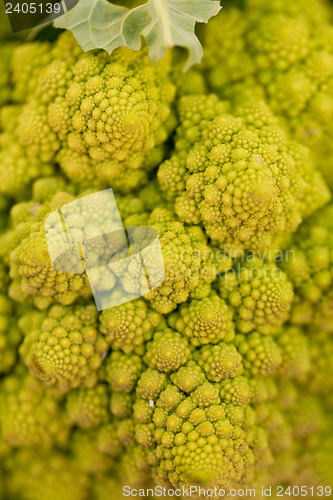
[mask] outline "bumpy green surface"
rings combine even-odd
[[[1,112],[0,164],[0,497],[6,500],[120,500],[124,484],[136,489],[160,486],[171,489],[196,484],[206,488],[257,488],[280,485],[326,486],[333,476],[332,452],[333,212],[329,190],[316,166],[331,159],[328,127],[310,152],[294,141],[298,125],[308,130],[310,115],[316,109],[318,122],[329,115],[330,48],[328,8],[319,1],[247,0],[248,17],[240,9],[227,9],[205,29],[205,62],[184,75],[181,71],[182,54],[176,51],[155,67],[149,62],[146,49],[134,53],[122,48],[109,57],[102,50],[84,54],[67,32],[60,35],[56,42],[33,42],[15,47]],[[159,235],[165,270],[161,284],[139,298],[98,312],[86,272],[78,272],[74,252],[67,255],[65,273],[53,268],[47,245],[45,220],[72,201],[81,209],[66,221],[76,243],[97,236],[88,257],[105,266],[96,269],[94,286],[106,293],[115,293],[115,277],[126,269],[137,270],[136,260],[131,268],[121,259],[116,267],[106,249],[117,250],[119,239],[100,233],[118,218],[111,212],[106,195],[86,206],[77,201],[83,197],[112,186],[124,225],[152,227]],[[53,250],[63,245],[62,222],[54,223]],[[318,52],[313,43],[321,26],[326,47]],[[284,132],[268,105],[289,123]],[[229,100],[208,93],[211,85]],[[304,96],[308,101],[306,114],[298,101]],[[129,275],[126,285],[132,292],[135,284]],[[294,71],[302,73],[295,88]],[[156,265],[151,276],[158,278],[160,269]],[[155,253],[144,254],[153,264]],[[265,87],[271,97],[257,92]],[[240,92],[247,102],[240,104]],[[225,13],[224,31],[220,28]]]
[[[69,33],[64,33],[53,47],[49,42],[33,42],[19,46],[14,51],[11,63],[13,87],[10,98],[21,105],[14,141],[12,136],[3,153],[8,162],[25,162],[25,176],[15,188],[7,177],[8,168],[3,164],[1,172],[5,180],[1,191],[19,199],[20,190],[27,190],[30,186],[32,178],[48,175],[44,168],[56,161],[72,182],[88,185],[105,186],[111,182],[118,189],[125,192],[132,191],[145,182],[149,171],[164,158],[163,144],[172,128],[173,119],[169,120],[170,104],[174,96],[175,88],[171,81],[171,60],[165,60],[155,67],[150,63],[146,49],[136,53],[121,47],[110,58],[105,51],[84,54]],[[2,58],[5,65],[5,54]]]
[[[158,168],[158,177],[161,187],[174,201],[175,212],[182,221],[191,224],[202,223],[208,236],[235,256],[244,249],[266,249],[276,235],[295,231],[304,216],[317,209],[329,199],[329,193],[319,173],[314,170],[307,151],[289,141],[277,124],[276,120],[264,103],[250,103],[240,107],[232,115],[223,110],[224,104],[219,102],[214,95],[186,96],[180,99],[178,108],[180,124],[177,130],[176,152]]]
[[[93,304],[85,307],[78,306],[74,308],[58,306],[54,306],[48,311],[47,316],[43,313],[39,313],[40,317],[40,328],[35,330],[30,328],[20,349],[20,354],[35,375],[46,383],[52,385],[56,384],[64,390],[81,386],[94,386],[98,379],[97,372],[108,350],[109,344],[104,337],[98,330],[97,317],[97,312]]]
[[[292,138],[303,143],[310,148],[318,165],[332,187],[333,183],[332,155],[333,71],[333,44],[332,8],[328,1],[316,0],[299,0],[292,2],[285,0],[276,0],[269,2],[258,0],[245,0],[242,4],[242,9],[237,7],[232,0],[227,0],[221,13],[209,23],[208,29],[202,30],[202,39],[204,47],[203,74],[207,77],[209,87],[223,98],[231,98],[237,103],[249,99],[264,99],[279,118],[282,126],[290,133]]]

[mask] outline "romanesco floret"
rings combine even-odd
[[[20,286],[22,292],[27,295],[33,295],[36,299],[36,305],[44,307],[50,304],[53,298],[63,304],[71,304],[77,296],[89,296],[91,292],[88,279],[85,273],[81,274],[70,272],[76,266],[70,265],[67,273],[56,271],[51,262],[47,244],[44,221],[51,212],[64,204],[74,200],[73,196],[65,192],[58,192],[51,201],[43,203],[35,202],[25,203],[14,207],[12,213],[14,227],[8,237],[13,250],[10,254],[11,264],[11,276]],[[56,233],[60,238],[63,234],[62,225]],[[60,244],[64,245],[63,238],[58,243],[58,249]]]
[[[161,391],[165,385],[167,379],[165,374],[160,372],[157,369],[149,368],[143,372],[138,382],[137,387],[137,394],[141,397],[145,399],[152,399],[156,398]]]
[[[105,374],[105,379],[110,385],[112,390],[130,394],[134,389],[143,369],[143,364],[140,356],[136,354],[125,354],[119,351],[113,351],[104,364]]]
[[[1,188],[1,193],[14,198],[17,200],[21,200],[26,197],[26,193],[30,191],[32,181],[39,177],[48,176],[53,174],[53,170],[52,165],[45,163],[41,163],[38,159],[26,157],[22,148],[19,144],[13,142],[6,148],[0,151],[0,168],[2,179]]]
[[[56,385],[62,390],[67,390],[81,386],[91,387],[95,385],[98,380],[97,372],[108,351],[109,344],[98,330],[96,309],[93,305],[70,307],[66,307],[55,305],[47,313],[47,318],[42,312],[43,319],[39,328],[31,331],[26,336],[20,348],[20,353],[26,363],[37,377],[44,381],[48,385]]]
[[[20,45],[16,34],[10,73],[0,76],[0,99],[7,99],[0,113],[0,410],[0,497],[9,500],[120,500],[124,485],[150,493],[155,486],[166,487],[168,496],[176,496],[175,488],[195,486],[225,491],[231,497],[231,488],[255,488],[258,495],[262,486],[320,486],[325,489],[333,476],[332,457],[332,266],[332,204],[322,208],[331,196],[316,165],[327,171],[331,164],[331,151],[333,12],[323,0],[237,0],[229,10],[227,1],[223,13],[204,30],[205,62],[182,74],[182,50],[170,51],[156,67],[150,62],[145,42],[140,50],[116,49],[111,55],[100,49],[84,52],[70,32],[44,28],[33,42]],[[142,6],[143,0],[114,1],[118,8]],[[152,233],[161,246],[161,253],[152,244]]]
[[[182,365],[190,360],[191,354],[188,341],[179,333],[168,328],[167,329],[158,331],[154,334],[152,341],[147,344],[147,348],[145,358],[147,365],[157,369],[161,372],[168,372],[177,370]]]
[[[254,331],[249,334],[236,334],[234,342],[238,351],[241,355],[244,368],[244,373],[248,376],[266,376],[276,372],[281,364],[282,360],[280,349],[272,336],[258,333]]]
[[[202,94],[181,98],[177,103],[177,108],[179,119],[179,125],[175,131],[175,147],[177,151],[188,151],[196,142],[200,141],[203,132],[208,126],[210,122],[219,116],[229,113],[230,109],[230,103],[218,99],[217,95],[213,94],[207,94],[204,99]],[[176,190],[183,190],[185,186],[182,176],[186,171],[180,168],[179,175],[176,179],[176,185],[172,187],[172,191]]]
[[[100,293],[106,293],[114,288],[117,278],[111,269],[103,267],[101,272],[98,265],[112,262],[112,258],[127,244],[115,204],[108,189],[91,197],[89,203],[73,196],[70,192],[58,192],[49,200],[53,190],[47,187],[56,181],[52,178],[44,179],[42,186],[32,189],[38,197],[46,197],[43,204],[39,201],[19,204],[13,207],[12,218],[14,230],[7,235],[12,250],[11,257],[11,273],[26,294],[35,296],[37,307],[43,307],[43,302],[47,304],[55,300],[63,304],[70,304],[79,296],[89,296],[91,291],[87,275],[81,261],[80,246],[85,265],[91,269],[90,279]],[[65,203],[66,232],[58,211]],[[119,238],[114,238],[114,231],[119,229]],[[71,246],[68,245],[68,234],[71,238]],[[91,190],[82,194],[93,195]]]
[[[298,157],[294,152],[294,146],[288,142],[282,130],[278,128],[276,120],[264,103],[247,104],[236,110],[234,115],[225,114],[215,115],[209,120],[204,119],[200,126],[196,126],[198,102],[194,100],[192,115],[190,112],[192,101],[191,95],[180,99],[180,116],[185,115],[185,125],[180,124],[178,132],[178,150],[158,168],[158,178],[161,186],[174,200],[175,211],[181,220],[191,224],[202,223],[208,236],[217,242],[235,255],[245,249],[264,249],[272,243],[272,238],[281,232],[294,232],[302,220],[304,197],[311,193],[312,207],[307,206],[307,213],[316,209],[328,200],[329,194],[323,181],[319,184],[324,188],[316,195],[317,183],[312,183],[311,178],[318,175],[311,164],[300,163]],[[195,137],[193,146],[188,148],[187,135]],[[207,100],[210,109],[209,96],[202,95],[202,108]],[[309,177],[303,176],[301,172],[307,172]],[[184,134],[184,141],[179,139]]]
[[[198,286],[201,290],[203,283],[211,283],[219,272],[223,273],[230,268],[231,262],[228,257],[215,259],[214,253],[208,246],[206,236],[200,227],[189,227],[174,219],[172,212],[166,209],[156,208],[147,219],[147,224],[157,231],[162,250],[165,274],[162,284],[144,295],[144,296],[158,312],[166,314],[177,308],[177,305],[186,302],[191,292],[195,292]],[[157,277],[160,270],[156,269]]]
[[[226,379],[221,382],[221,386],[220,395],[223,401],[239,406],[246,406],[249,402],[251,398],[251,390],[246,378],[247,377],[237,376],[230,379]],[[253,424],[255,423],[255,419],[253,414]],[[251,413],[250,407],[246,407]]]
[[[118,426],[117,431],[117,435],[120,441],[123,445],[123,446],[128,447],[133,446],[135,443],[135,433],[134,422],[131,413],[131,418],[129,418],[122,420],[121,421]]]
[[[319,0],[312,1],[300,0],[292,6],[288,0],[269,2],[246,0],[241,9],[227,1],[221,15],[214,18],[207,29],[202,32],[204,47],[203,74],[207,75],[210,86],[223,98],[229,98],[239,103],[248,97],[265,99],[282,124],[291,134],[293,138],[309,147],[314,154],[317,164],[332,186],[332,129],[331,124],[333,109],[332,63],[333,57],[331,10],[327,4]]]
[[[111,185],[116,189],[126,192],[131,191],[146,181],[148,172],[163,159],[164,153],[163,145],[173,125],[168,123],[171,103],[174,97],[175,90],[170,78],[166,78],[171,68],[171,61],[165,60],[155,68],[149,61],[147,50],[133,52],[125,48],[120,48],[109,57],[105,51],[84,54],[69,33],[63,33],[53,46],[45,42],[24,45],[18,48],[13,57],[14,82],[18,81],[14,94],[16,99],[25,103],[19,121],[19,140],[24,149],[23,156],[38,157],[42,162],[57,161],[68,177],[77,183],[88,185],[95,181],[98,187]],[[20,63],[22,58],[28,58],[25,74],[30,85],[21,84],[18,73],[22,71]],[[69,56],[67,50],[61,50],[67,43],[73,48]],[[31,51],[35,54],[32,63],[28,56]]]
[[[213,346],[204,346],[195,353],[195,358],[205,374],[208,380],[212,382],[221,382],[222,380],[234,377],[242,372],[242,358],[233,344],[227,344],[223,342]]]
[[[49,391],[39,380],[28,374],[21,365],[17,371],[18,372],[9,376],[1,383],[1,414],[0,418],[2,437],[6,443],[12,446],[43,446],[60,445],[67,442],[71,425],[69,418],[63,407],[63,397],[57,390]]]
[[[37,84],[39,74],[42,68],[51,62],[52,57],[51,48],[51,44],[48,42],[32,42],[30,43],[22,44],[15,49],[12,59],[11,64],[13,88],[12,99],[16,102],[25,102],[34,91]]]
[[[109,397],[109,393],[106,385],[99,384],[93,388],[81,389],[77,389],[69,393],[66,398],[66,407],[68,415],[71,421],[84,429],[96,427],[108,421],[109,414],[108,407]]]
[[[295,297],[291,312],[291,322],[297,325],[312,324],[323,330],[333,331],[332,321],[333,307],[333,295],[331,290],[333,277],[332,271],[333,255],[333,239],[332,235],[333,221],[333,205],[330,204],[312,217],[301,226],[300,230],[292,240],[290,250],[281,265],[294,285]]]
[[[233,480],[240,480],[254,459],[253,451],[247,443],[246,430],[242,428],[245,421],[242,407],[220,401],[219,385],[208,382],[204,374],[195,363],[191,362],[175,372],[165,386],[155,393],[153,410],[149,419],[144,424],[136,423],[136,437],[141,445],[148,448],[150,460],[158,465],[157,473],[159,480],[168,481],[174,486],[182,484],[192,484],[193,481],[208,485],[215,484],[228,486]],[[228,390],[224,387],[221,394],[227,394]]]
[[[121,392],[117,392],[113,391],[110,398],[110,411],[112,415],[120,419],[125,419],[130,417],[132,413],[133,399],[133,393],[130,394]]]
[[[137,300],[120,305],[102,312],[100,318],[100,330],[105,336],[107,342],[110,342],[111,346],[117,349],[121,349],[126,353],[130,352],[137,346],[141,344],[146,340],[151,339],[154,330],[162,319],[160,314],[150,308],[148,304],[142,299]]]
[[[221,296],[226,300],[229,306],[234,312],[234,318],[237,329],[240,333],[247,333],[254,329],[258,329],[262,332],[267,333],[283,323],[288,317],[292,302],[293,296],[293,290],[292,285],[285,274],[273,263],[266,263],[258,257],[250,256],[245,261],[242,259],[234,264],[234,267],[219,280],[217,282],[217,287]]]
[[[231,341],[234,336],[234,324],[232,320],[232,313],[225,301],[212,291],[208,296],[201,299],[195,298],[180,306],[179,310],[175,313],[170,315],[168,321],[170,326],[188,337],[192,345],[199,346],[203,344],[212,344],[217,343],[222,340]]]
[[[19,144],[17,128],[21,111],[21,107],[16,105],[9,105],[1,108],[0,115],[1,130],[0,139],[0,169],[2,181],[0,189],[3,194],[11,197],[17,200],[23,200],[30,196],[32,182],[36,179],[53,174],[54,167],[49,163],[42,163],[38,157],[29,158],[25,155],[23,147]]]

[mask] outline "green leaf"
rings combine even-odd
[[[139,50],[141,46],[141,36],[146,38],[148,45],[150,58],[154,64],[163,57],[167,49],[177,45],[188,49],[189,56],[185,66],[185,70],[202,59],[202,47],[194,32],[196,22],[202,22],[207,23],[210,18],[218,13],[221,8],[219,1],[207,0],[152,0],[131,10],[121,6],[112,4],[106,0],[79,0],[78,4],[72,9],[54,21],[54,27],[70,29],[84,51],[99,48],[107,50],[110,55],[116,47],[125,46],[133,50]]]

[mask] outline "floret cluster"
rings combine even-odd
[[[222,489],[286,485],[329,486],[333,476],[333,341],[333,206],[330,192],[333,157],[331,134],[333,63],[331,8],[319,0],[245,0],[241,7],[227,6],[202,31],[204,62],[183,74],[181,54],[172,50],[155,66],[150,62],[146,46],[137,51],[118,47],[110,56],[103,50],[83,52],[69,31],[61,32],[54,41],[8,42],[0,63],[0,360],[0,499],[10,500],[121,500],[123,485],[142,490],[159,485],[171,490],[192,485]],[[44,223],[65,205],[107,188],[113,188],[124,227],[143,226],[154,228],[159,238],[166,272],[162,283],[141,297],[98,312],[87,273],[78,271],[74,260],[68,259],[66,273],[53,267]],[[98,236],[88,221],[100,216],[107,225],[107,205],[93,199],[86,212],[69,220],[77,241]],[[110,294],[125,265],[120,259],[116,272],[106,259],[103,271],[96,271],[95,286]],[[118,246],[109,234],[106,244]]]
[[[332,148],[333,78],[333,34],[331,6],[324,0],[295,1],[275,0],[268,2],[264,0],[245,0],[241,9],[236,2],[226,0],[222,14],[213,19],[202,35],[205,48],[203,63],[210,88],[222,98],[232,99],[234,104],[249,99],[264,99],[279,119],[284,128],[290,132],[293,138],[310,148],[320,169],[324,174],[331,187],[333,187]]]

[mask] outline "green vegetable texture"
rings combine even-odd
[[[264,499],[262,489],[271,488],[271,499],[279,498],[279,487],[294,495],[331,497],[333,472],[333,204],[331,200],[333,156],[333,7],[323,0],[245,0],[232,2],[153,0],[80,2],[50,26],[12,35],[8,26],[1,25],[0,83],[0,500],[117,500],[141,497],[189,498],[244,498],[245,491]],[[154,251],[142,252],[139,264],[134,255],[148,233],[136,232],[142,227],[155,233],[163,258],[163,276]],[[79,258],[69,252],[61,269],[51,253],[72,237],[79,247]],[[103,309],[95,298],[95,291],[117,298],[117,305]],[[118,235],[108,230],[120,221],[126,229],[126,252]],[[120,215],[112,213],[104,190],[112,188]],[[138,287],[134,276],[144,261],[145,267]],[[122,275],[127,302],[116,285]],[[151,285],[140,294],[143,280]],[[132,228],[139,242],[131,241]]]
[[[269,2],[262,0],[246,0],[243,4],[243,8],[239,8],[231,1],[225,0],[223,14],[212,20],[208,27],[202,34],[205,55],[203,63],[210,88],[222,98],[232,99],[235,104],[249,98],[265,99],[284,127],[290,134],[292,138],[304,144],[312,150],[318,166],[326,177],[329,184],[333,187],[332,150],[332,127],[333,97],[332,74],[333,69],[332,24],[332,11],[328,2],[315,0],[307,2],[300,0],[291,3],[286,0],[276,0]]]

